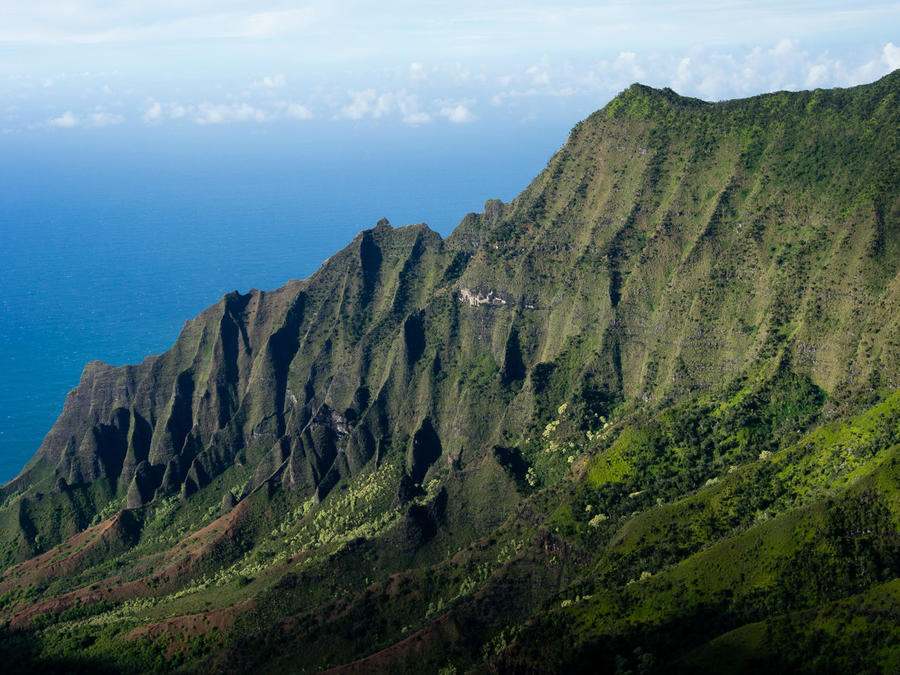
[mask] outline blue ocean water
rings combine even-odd
[[[468,211],[480,211],[486,198],[512,199],[543,167],[569,131],[564,124],[526,125],[489,129],[474,125],[444,128],[335,125],[324,121],[319,126],[250,133],[238,128],[173,131],[118,129],[44,131],[0,139],[0,484],[14,477],[34,453],[61,410],[66,393],[77,384],[84,363],[96,358],[118,366],[169,348],[185,322],[231,290],[270,289],[309,274],[360,231],[386,216],[395,226],[424,221],[446,236]]]

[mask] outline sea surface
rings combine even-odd
[[[84,363],[97,359],[116,365],[136,363],[171,346],[184,323],[231,290],[273,289],[294,278],[304,278],[360,231],[386,216],[396,226],[424,221],[446,236],[468,211],[481,211],[486,198],[513,199],[541,169],[569,132],[566,124],[523,124],[487,129],[478,125],[410,127],[342,124],[325,120],[318,125],[268,127],[264,133],[236,125],[227,128],[38,130],[0,138],[0,485],[13,478],[32,456],[61,411],[66,393],[77,385]]]

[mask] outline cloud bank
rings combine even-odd
[[[771,91],[855,85],[873,81],[900,67],[900,46],[889,40],[849,50],[813,46],[789,37],[749,47],[695,46],[680,50],[621,50],[606,54],[562,58],[554,55],[489,64],[429,61],[423,57],[390,67],[346,71],[355,84],[347,87],[342,78],[321,76],[284,59],[276,68],[253,68],[251,73],[216,81],[177,80],[175,85],[163,86],[114,69],[0,76],[0,95],[18,107],[14,122],[20,130],[46,128],[99,128],[135,122],[153,126],[172,124],[216,125],[308,121],[421,125],[438,124],[460,125],[502,120],[529,121],[553,115],[574,120],[595,110],[634,82],[672,88],[680,94],[710,100],[748,96]],[[29,106],[38,112],[26,120]]]
[[[125,119],[122,115],[101,110],[97,110],[80,115],[74,114],[68,110],[57,117],[51,119],[46,123],[52,127],[67,129],[78,127],[104,127],[118,125],[124,123]]]

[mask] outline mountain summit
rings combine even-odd
[[[692,671],[698,669],[888,670],[900,664],[900,473],[900,147],[900,70],[871,85],[708,103],[635,84],[577,126],[540,175],[512,202],[489,201],[444,240],[424,224],[393,228],[385,219],[359,235],[310,277],[270,292],[231,293],[187,324],[171,350],[130,367],[90,363],[34,458],[0,493],[0,648],[25,669],[145,671],[149,670],[404,672]]]

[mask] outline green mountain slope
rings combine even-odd
[[[532,672],[606,669],[645,672],[716,668],[727,653],[729,668],[888,669],[898,661],[896,578],[900,577],[897,384],[900,373],[900,72],[854,89],[774,94],[712,104],[635,84],[575,128],[543,172],[511,204],[490,201],[444,240],[424,225],[393,228],[385,221],[359,235],[312,276],[272,292],[232,293],[187,324],[172,349],[133,367],[90,363],[34,459],[0,493],[0,649],[25,666],[49,669],[185,670]]]

